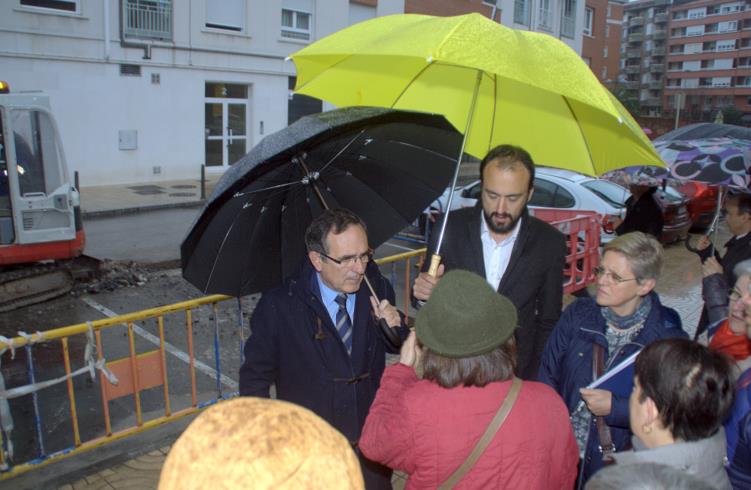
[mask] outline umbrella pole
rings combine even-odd
[[[449,189],[449,194],[446,206],[446,214],[442,222],[434,253],[431,257],[431,263],[427,274],[436,278],[441,259],[440,252],[451,208],[455,188],[458,178],[460,167],[473,117],[475,107],[479,91],[479,88],[483,72],[478,70],[476,81],[463,138],[454,173]]]
[[[718,235],[719,221],[721,215],[721,211],[723,198],[723,186],[719,186],[717,201],[716,213],[710,228],[710,232],[713,236],[711,241],[710,239],[710,256],[714,256],[716,246],[715,245],[716,240]]]

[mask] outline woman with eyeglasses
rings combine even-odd
[[[739,263],[734,267],[733,274],[738,278],[728,295],[727,317],[710,324],[707,329],[708,337],[698,339],[708,344],[709,349],[725,354],[735,361],[737,378],[736,387],[736,399],[729,418],[724,423],[727,442],[727,456],[730,463],[728,470],[734,488],[751,488],[751,259]]]
[[[554,388],[562,397],[567,405],[580,453],[579,486],[583,485],[591,475],[604,465],[603,456],[609,460],[610,453],[624,450],[630,446],[628,395],[618,395],[606,390],[585,388],[596,379],[645,346],[659,339],[674,337],[688,337],[682,329],[680,317],[675,310],[662,305],[654,289],[663,265],[663,248],[653,236],[640,232],[631,232],[618,237],[604,246],[600,266],[595,269],[597,287],[595,297],[578,299],[566,308],[549,338],[541,360],[539,379]]]

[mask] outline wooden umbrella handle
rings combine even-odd
[[[428,273],[431,277],[437,277],[438,269],[440,265],[441,261],[441,256],[437,254],[433,254],[431,257],[431,263],[429,268]]]

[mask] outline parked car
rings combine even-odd
[[[567,170],[542,167],[537,167],[534,186],[535,190],[529,204],[530,208],[550,208],[595,211],[602,217],[602,222],[607,223],[618,217],[625,217],[625,202],[630,195],[629,191],[620,185],[607,180],[594,178]],[[655,194],[663,211],[664,227],[661,239],[665,244],[685,237],[691,225],[691,221],[687,209],[687,199],[675,188],[667,186],[665,190],[660,189]],[[475,205],[481,193],[480,181],[476,180],[466,185],[457,187],[451,205],[452,210]],[[430,206],[440,213],[445,212],[449,189]],[[603,229],[600,242],[606,243],[614,238],[613,234]]]
[[[537,167],[534,186],[535,190],[529,203],[529,208],[550,208],[595,211],[606,221],[625,215],[625,201],[629,195],[628,190],[614,183],[605,180],[597,179],[567,170]],[[451,206],[452,210],[474,206],[481,193],[480,181],[476,180],[468,184],[456,188]],[[449,188],[433,203],[432,207],[439,213],[445,212],[448,199]],[[603,232],[601,236],[601,242],[605,243],[613,239],[614,235]]]

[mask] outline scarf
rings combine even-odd
[[[639,324],[643,324],[651,311],[652,301],[652,296],[647,294],[632,314],[625,316],[619,316],[608,307],[600,307],[600,311],[606,322],[619,330],[626,330]]]
[[[736,361],[741,361],[751,356],[751,341],[743,334],[736,334],[729,328],[729,320],[725,319],[722,323],[713,336],[709,344],[709,348],[713,350],[730,356]]]

